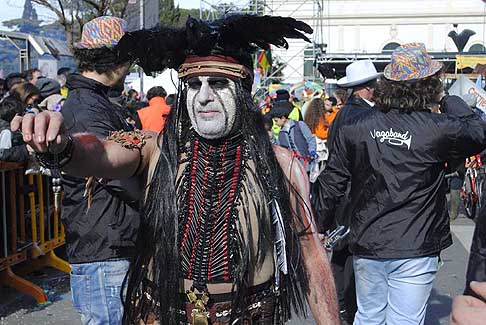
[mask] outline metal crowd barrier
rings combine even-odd
[[[0,218],[1,222],[0,261],[0,284],[9,286],[33,297],[39,304],[48,303],[48,298],[44,291],[38,286],[23,277],[29,273],[45,266],[49,266],[60,270],[69,273],[70,268],[68,263],[55,255],[54,249],[65,244],[64,226],[60,223],[60,217],[54,207],[53,195],[50,184],[50,178],[42,175],[25,175],[25,169],[23,164],[0,162]]]

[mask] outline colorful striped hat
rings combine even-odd
[[[433,75],[442,68],[442,64],[438,61],[434,61],[426,51],[425,45],[421,43],[407,43],[409,44],[404,44],[394,50],[391,60],[391,63],[386,66],[384,72],[384,77],[393,81],[408,81],[420,79]]]
[[[127,30],[127,22],[124,20],[116,17],[106,16],[101,16],[90,21],[83,26],[81,41],[74,44],[74,47],[80,49],[96,49],[104,47],[108,47],[108,48],[116,46],[121,38],[123,37]]]

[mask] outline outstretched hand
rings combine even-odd
[[[477,325],[484,324],[484,320],[486,319],[486,282],[477,282],[473,281],[470,285],[471,289],[480,297],[484,300],[481,300],[471,296],[458,296],[454,299],[452,308],[451,319],[451,325]]]
[[[28,146],[32,150],[36,152],[42,152],[59,153],[65,148],[68,142],[67,133],[65,129],[62,115],[58,112],[45,111],[38,114],[33,114],[29,113],[22,116],[18,115],[11,121],[11,132],[22,131],[23,140]]]

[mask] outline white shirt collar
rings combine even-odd
[[[361,98],[372,107],[374,107],[375,103],[364,98]]]

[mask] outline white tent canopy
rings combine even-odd
[[[157,77],[145,76],[143,78],[143,93],[146,94],[149,89],[155,86],[162,86],[166,90],[167,94],[175,94],[177,91],[178,78],[176,70],[171,69],[167,69],[162,73],[156,76]],[[131,79],[128,83],[128,87],[136,90],[140,93],[140,78],[138,77],[134,79]]]

